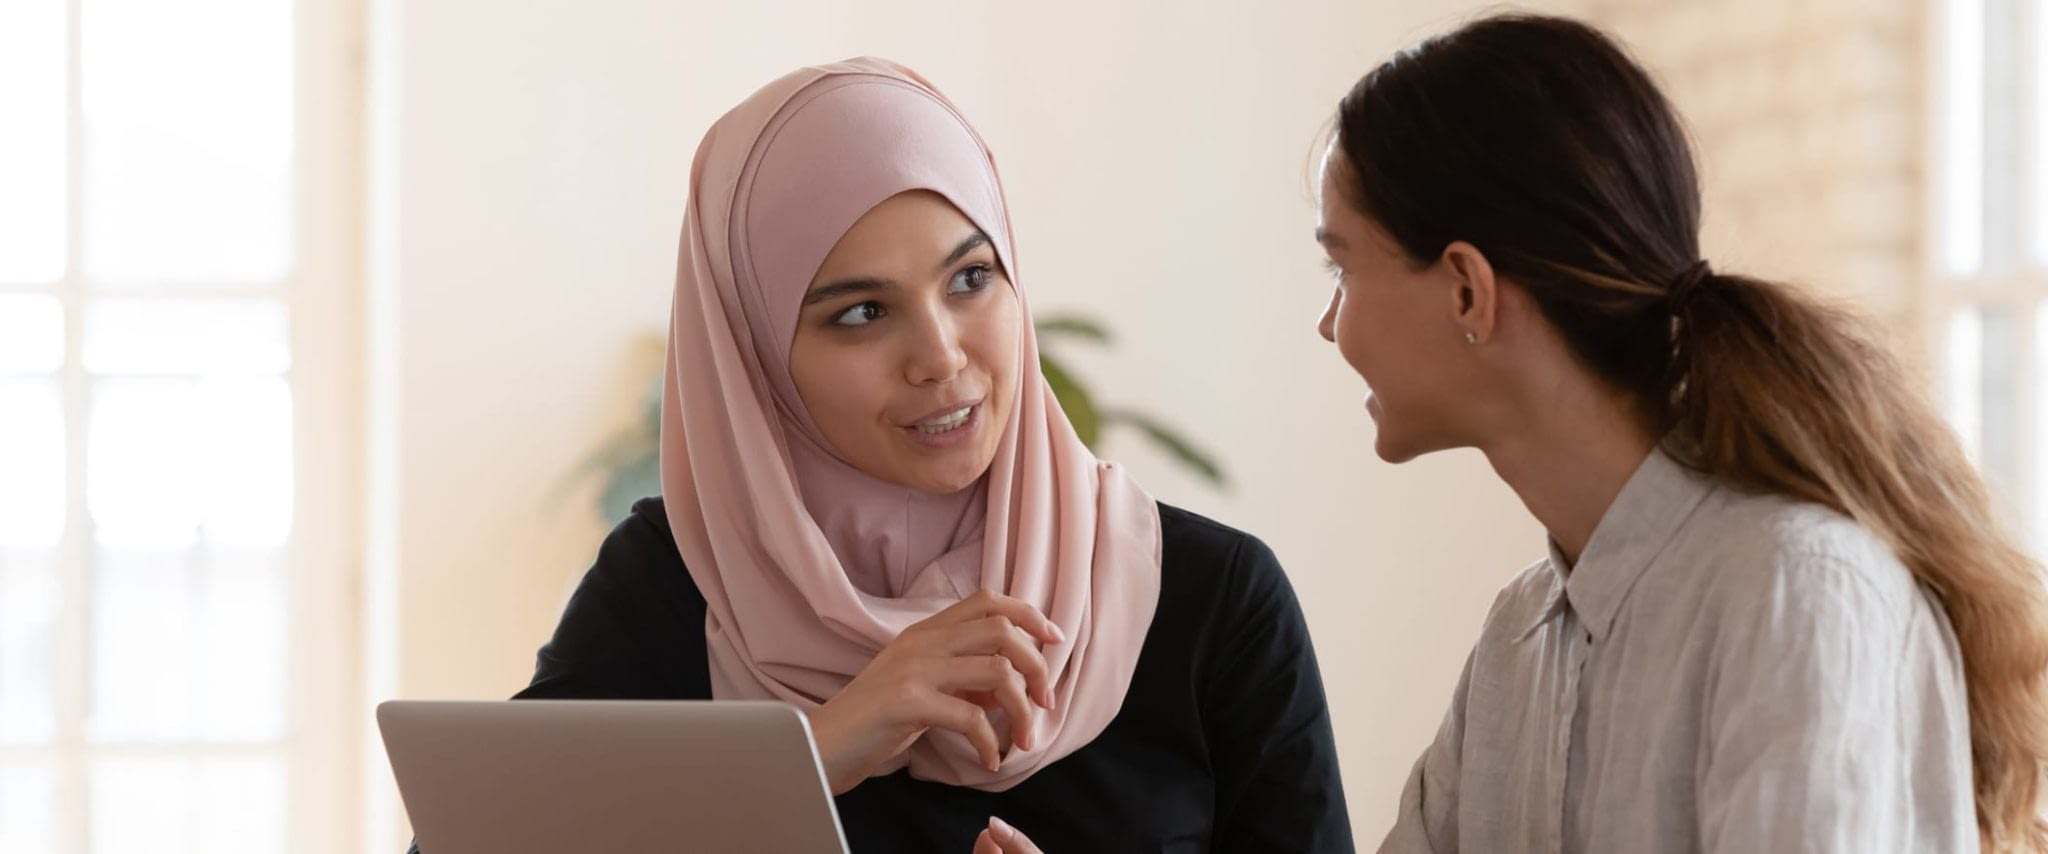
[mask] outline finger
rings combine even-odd
[[[985,829],[977,836],[973,850],[973,854],[1002,854],[1002,848],[991,838],[991,831]]]
[[[1009,659],[1012,665],[1025,679],[1029,696],[1049,710],[1054,704],[1048,665],[1035,639],[1005,616],[996,615],[961,624],[943,650],[951,655],[982,654],[999,654]]]
[[[1026,683],[1007,658],[1000,655],[963,656],[948,660],[945,670],[935,681],[934,687],[951,694],[962,695],[977,692],[991,693],[1010,718],[1013,743],[1026,749],[1033,748],[1032,727],[1032,704],[1027,695]]]
[[[983,589],[918,625],[950,625],[993,615],[1003,616],[1043,643],[1059,643],[1065,640],[1065,633],[1036,607],[1025,601]]]
[[[990,828],[986,831],[994,842],[998,844],[1000,852],[1004,854],[1044,854],[1041,850],[1022,833],[997,817],[990,817]]]
[[[984,710],[970,702],[947,694],[935,693],[927,696],[929,725],[959,733],[966,737],[988,769],[995,772],[999,767],[1001,758],[999,741]]]

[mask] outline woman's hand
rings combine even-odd
[[[973,854],[1044,854],[1041,850],[1020,832],[998,818],[991,817],[990,826],[977,837]]]
[[[848,792],[933,727],[966,735],[992,772],[1000,764],[1002,748],[987,711],[1000,708],[1008,713],[1012,743],[1028,749],[1034,745],[1031,704],[1050,709],[1054,703],[1048,670],[1040,645],[1065,641],[1063,632],[1036,608],[1020,600],[984,590],[905,630],[838,694],[808,717],[833,794]]]

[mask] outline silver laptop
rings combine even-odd
[[[798,709],[779,703],[660,701],[521,701],[485,702],[390,701],[377,706],[378,723],[421,854],[559,854],[563,852],[749,852],[753,854],[846,854],[846,844],[807,723]]]

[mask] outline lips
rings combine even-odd
[[[925,435],[935,435],[945,433],[957,428],[966,423],[973,410],[973,406],[966,406],[945,415],[919,422],[916,428]]]
[[[906,429],[921,430],[930,427],[956,427],[965,420],[970,411],[984,401],[980,398],[955,401],[929,411],[914,419],[899,425]]]
[[[957,404],[933,412],[908,426],[898,428],[913,445],[932,451],[939,451],[968,446],[981,432],[985,406],[980,400],[969,403]]]

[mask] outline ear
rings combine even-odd
[[[1453,241],[1445,249],[1437,264],[1452,278],[1452,319],[1461,338],[1470,335],[1475,343],[1487,341],[1494,331],[1499,309],[1499,289],[1493,268],[1483,253],[1471,244],[1463,241]]]

